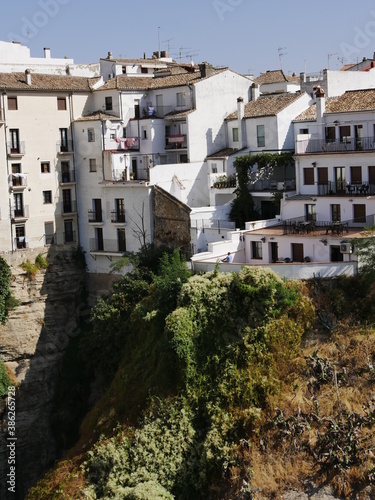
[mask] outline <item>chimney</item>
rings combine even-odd
[[[31,74],[30,69],[26,69],[25,72],[25,83],[30,86],[31,86]]]
[[[255,101],[259,98],[260,92],[259,85],[255,83],[253,83],[251,87],[252,100]]]
[[[321,120],[325,111],[325,91],[319,86],[314,86],[313,90],[315,91],[316,101],[316,109],[317,121]]]
[[[107,59],[112,59],[112,53],[110,50],[108,53]]]
[[[207,62],[202,62],[204,63],[199,64],[199,69],[201,74],[201,78],[204,78],[209,76],[213,73],[214,69],[212,65],[211,64]]]
[[[244,101],[242,97],[238,97],[237,100],[237,109],[238,131],[238,137],[239,147],[241,150],[244,146],[244,136],[243,132],[244,122]]]
[[[51,53],[50,48],[44,48],[44,58],[46,59],[50,59],[51,57]]]

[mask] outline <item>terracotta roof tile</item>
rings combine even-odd
[[[266,84],[285,82],[294,82],[299,83],[301,79],[297,76],[286,76],[282,70],[270,70],[260,74],[260,76],[255,79],[254,82],[259,85]]]
[[[248,102],[245,106],[244,113],[244,118],[252,118],[266,116],[275,116],[291,104],[300,98],[304,94],[298,93],[284,94],[261,95],[257,100]],[[237,119],[237,111],[228,116],[225,120],[233,120]]]
[[[107,81],[104,85],[96,90],[149,90],[179,86],[183,86],[197,83],[205,79],[225,71],[227,68],[214,69],[208,73],[206,77],[202,78],[200,71],[191,73],[182,68],[179,71],[170,75],[150,78],[140,77],[135,77],[123,75],[118,76],[113,79]]]
[[[221,150],[206,157],[209,159],[221,158],[225,158],[234,154],[238,153],[244,149],[246,148],[241,149],[233,148],[225,148]]]
[[[94,121],[98,120],[102,121],[107,120],[113,120],[117,121],[122,119],[118,116],[110,115],[102,112],[100,111],[96,111],[87,115],[84,115],[75,120],[76,122],[81,121]]]
[[[325,108],[325,114],[330,114],[347,112],[368,111],[375,111],[375,89],[367,89],[363,90],[355,90],[346,92],[340,96],[326,99]],[[309,121],[316,120],[316,105],[315,102],[312,106],[296,117],[294,121]]]
[[[0,73],[0,89],[3,90],[41,91],[77,91],[90,92],[94,84],[100,80],[100,78],[90,78],[73,76],[51,75],[46,74],[30,73],[31,79],[31,85],[28,85],[25,80],[25,73]]]

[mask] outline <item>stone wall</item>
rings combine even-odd
[[[0,440],[0,498],[12,498],[23,499],[29,487],[38,480],[57,457],[57,451],[49,423],[50,416],[58,380],[60,363],[70,338],[77,334],[77,328],[80,311],[83,307],[83,296],[85,280],[85,272],[75,252],[51,247],[48,251],[42,250],[49,263],[47,270],[39,271],[33,280],[28,279],[20,264],[27,258],[32,262],[42,249],[1,255],[11,265],[13,294],[21,302],[10,314],[8,322],[4,325],[0,325],[0,357],[17,382],[16,403],[16,435],[17,439],[16,454],[16,494],[7,495],[5,478],[8,472],[6,440],[6,418],[7,414],[4,401],[1,401],[0,414],[1,419]]]

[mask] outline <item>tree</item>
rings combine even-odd
[[[237,227],[244,228],[246,222],[259,219],[260,215],[257,209],[255,208],[253,199],[249,191],[249,184],[253,184],[259,180],[264,180],[268,179],[272,176],[276,169],[288,166],[294,161],[291,153],[262,153],[255,155],[248,155],[235,158],[234,166],[237,174],[237,189],[235,190],[236,198],[232,203],[230,216],[231,220],[236,222]],[[252,170],[254,166],[257,166],[256,170]]]

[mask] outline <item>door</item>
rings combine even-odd
[[[161,94],[157,95],[156,96],[156,112],[158,116],[159,117],[160,117],[164,116],[163,111],[163,95]]]
[[[64,189],[63,191],[62,189],[63,201],[63,213],[68,213],[72,212],[71,192],[71,190],[69,189]]]
[[[21,193],[18,193],[14,194],[14,217],[23,217],[24,213],[23,206],[23,194]]]
[[[25,228],[25,226],[23,225],[19,225],[15,227],[16,241],[17,249],[26,248]]]
[[[46,222],[44,223],[45,243],[46,245],[50,245],[55,243],[54,232],[54,223],[52,222]]]
[[[368,169],[368,180],[370,188],[370,194],[371,194],[375,193],[375,166],[369,166]]]
[[[74,240],[73,224],[73,220],[69,219],[68,221],[68,219],[64,221],[64,242],[66,243],[73,242]]]
[[[295,262],[303,262],[304,258],[304,254],[303,245],[302,243],[292,243],[292,261]]]
[[[341,262],[345,259],[343,259],[343,255],[340,250],[340,246],[338,245],[331,245],[330,248],[330,260],[333,262]]]
[[[60,142],[61,146],[60,151],[63,152],[68,152],[68,132],[66,128],[61,128],[60,131]]]
[[[102,208],[101,199],[93,199],[93,203],[94,219],[95,222],[102,222]]]
[[[363,148],[363,126],[361,125],[355,125],[354,127],[355,137],[355,141],[356,149],[358,150],[362,150]]]
[[[116,220],[116,222],[125,222],[125,214],[124,199],[115,199]]]
[[[13,153],[20,153],[19,134],[19,130],[17,129],[10,129],[9,134],[10,132],[10,152]]]
[[[346,192],[345,168],[346,167],[335,167],[335,172],[336,192],[338,194],[345,194]]]
[[[270,245],[271,260],[272,262],[276,262],[278,259],[278,243],[276,242],[271,242]]]
[[[65,183],[70,182],[69,167],[69,162],[65,161],[61,163],[62,178],[62,182]]]
[[[103,230],[102,228],[97,228],[95,229],[96,239],[96,250],[99,251],[103,251],[104,249]]]
[[[125,228],[118,228],[117,231],[118,246],[118,250],[121,252],[125,252],[126,250],[126,249]]]

